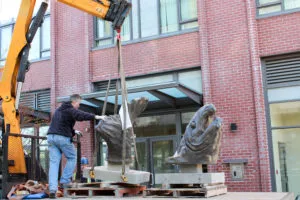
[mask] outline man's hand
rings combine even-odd
[[[103,120],[107,117],[106,116],[102,116],[96,115],[95,118],[97,120]]]
[[[81,138],[83,135],[80,131],[76,130],[75,129],[75,134],[80,136]]]

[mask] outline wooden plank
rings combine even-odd
[[[88,186],[90,187],[86,187],[68,188],[64,189],[64,193],[65,197],[99,197],[112,196],[117,197],[130,196],[134,196],[141,195],[146,188],[146,186],[140,186],[130,185],[127,187],[123,185],[125,184],[119,184],[124,186],[123,187],[115,184],[111,184],[111,185],[106,183],[100,184],[95,183],[93,184],[80,184],[80,186]],[[108,186],[106,187],[98,187],[104,185]]]
[[[226,186],[222,184],[223,185],[213,186],[209,186],[201,188],[176,188],[164,189],[158,188],[148,189],[143,192],[143,197],[156,197],[154,196],[161,197],[167,197],[172,196],[177,198],[178,197],[210,197],[228,193],[227,192],[227,188]]]

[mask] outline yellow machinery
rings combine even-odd
[[[5,65],[2,71],[2,78],[0,81],[0,102],[2,99],[2,107],[1,105],[6,129],[6,132],[16,134],[20,134],[20,118],[18,110],[19,106],[19,101],[23,83],[25,79],[25,75],[29,68],[28,55],[29,55],[30,45],[38,29],[41,25],[48,6],[48,0],[43,1],[39,10],[33,21],[32,20],[33,11],[37,0],[22,0],[18,16],[16,21],[10,46]],[[132,5],[125,0],[58,0],[58,1],[86,12],[107,21],[111,21],[114,29],[120,29]],[[26,174],[26,169],[25,160],[23,152],[22,141],[21,137],[9,137],[8,146],[8,160],[13,161],[13,165],[9,167],[9,174]]]

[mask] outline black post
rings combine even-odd
[[[82,177],[81,172],[81,146],[80,135],[77,135],[77,167],[76,180],[80,182],[81,180],[81,175]]]
[[[30,168],[31,172],[31,176],[32,174],[31,180],[36,180],[36,141],[33,137],[31,140],[31,170]]]
[[[10,124],[7,124],[5,129],[2,134],[2,142],[3,154],[2,171],[2,199],[6,199],[6,194],[7,194],[9,189],[8,186],[8,176],[9,178],[8,172],[9,174],[8,167],[8,141],[10,130]]]

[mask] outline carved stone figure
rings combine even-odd
[[[96,126],[96,130],[100,135],[106,142],[108,147],[107,161],[112,164],[122,164],[122,150],[123,134],[122,129],[121,120],[119,115],[109,115],[105,119],[100,121]],[[131,121],[133,124],[136,119],[146,108],[148,103],[148,99],[141,97],[142,98],[135,99],[128,103],[128,109]],[[131,145],[133,140],[132,137],[131,130],[127,133],[126,146],[126,161],[125,159],[126,164],[130,164],[132,162],[131,155]]]
[[[216,164],[218,158],[220,147],[222,120],[221,118],[215,116],[216,110],[215,106],[213,104],[209,104],[204,106],[198,110],[190,121],[186,128],[185,133],[183,137],[177,150],[174,155],[166,160],[167,163],[172,164]]]

